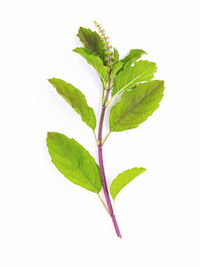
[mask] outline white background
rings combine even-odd
[[[1,71],[0,98],[1,129],[0,136],[0,263],[1,267],[64,267],[95,266],[178,267],[200,267],[200,178],[199,161],[200,151],[199,106],[200,100],[199,69],[200,55],[199,27],[200,23],[198,1],[159,0],[121,1],[66,1],[56,0],[15,1],[3,0],[0,5],[0,23],[1,27],[0,60]],[[147,167],[147,171],[131,183],[118,196],[116,202],[116,212],[123,239],[116,238],[112,224],[96,195],[71,183],[60,174],[50,161],[45,141],[47,131],[57,131],[74,138],[85,147],[96,157],[96,150],[92,132],[72,109],[56,92],[46,79],[53,77],[62,78],[78,87],[85,95],[99,117],[101,85],[96,72],[78,55],[71,51],[80,44],[76,36],[79,26],[91,27],[94,31],[93,18],[105,27],[112,43],[123,57],[132,48],[144,49],[148,54],[145,59],[155,61],[158,65],[157,78],[165,80],[166,90],[160,108],[143,124],[136,129],[112,134],[105,145],[104,152],[106,172],[109,183],[120,171],[137,166]]]

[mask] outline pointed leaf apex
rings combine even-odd
[[[120,191],[129,183],[135,178],[141,174],[145,171],[146,171],[146,169],[141,167],[140,168],[134,167],[136,168],[129,169],[119,174],[113,181],[110,187],[110,192],[113,199],[114,200]]]

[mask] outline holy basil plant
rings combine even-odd
[[[102,98],[101,113],[98,124],[98,135],[96,136],[95,131],[97,123],[96,117],[93,109],[89,106],[85,97],[81,91],[71,84],[61,79],[55,78],[49,79],[49,81],[57,91],[80,116],[83,122],[85,122],[92,130],[96,139],[98,154],[98,164],[95,160],[85,148],[75,140],[57,132],[49,132],[47,136],[47,146],[53,163],[60,172],[68,179],[72,182],[96,194],[99,198],[112,220],[117,236],[121,239],[121,235],[111,201],[110,194],[114,201],[119,192],[130,182],[139,175],[143,173],[147,169],[140,167],[135,167],[124,171],[117,176],[113,181],[108,191],[108,189],[104,167],[102,150],[103,146],[111,132],[118,132],[138,127],[143,122],[157,109],[163,96],[164,84],[163,80],[153,80],[157,68],[155,63],[145,60],[139,59],[147,53],[140,49],[131,49],[126,57],[120,59],[118,51],[109,44],[109,40],[101,26],[96,22],[94,22],[99,32],[80,27],[77,35],[83,46],[74,49],[75,52],[83,57],[88,63],[94,67],[98,74],[102,83]],[[105,112],[109,113],[109,131],[105,138],[102,137],[102,131],[104,124]],[[104,192],[105,203],[101,196],[101,190]]]

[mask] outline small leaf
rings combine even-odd
[[[49,132],[47,136],[47,144],[50,155],[53,163],[60,172],[68,179],[72,182],[88,190],[96,193],[100,192],[102,186],[99,167],[96,163],[93,157],[77,142],[73,139],[70,139],[64,135],[59,133],[53,132]]]
[[[88,62],[90,64],[96,69],[100,77],[103,82],[104,86],[107,83],[108,79],[108,67],[104,66],[102,61],[99,57],[98,55],[91,51],[86,49],[87,48],[77,48],[73,50],[73,51],[79,54],[85,58]]]
[[[142,50],[138,49],[131,49],[128,55],[121,60],[122,63],[127,64],[127,63],[131,65],[132,64],[137,60],[144,54],[146,54],[146,52]]]
[[[135,178],[139,175],[143,173],[147,169],[140,167],[142,168],[135,168],[137,167],[130,169],[123,172],[118,175],[113,181],[110,187],[110,192],[113,199],[114,200],[119,192],[129,183]]]
[[[88,106],[85,96],[83,95],[81,91],[80,91],[72,85],[60,79],[54,78],[50,79],[49,80],[49,81],[56,89],[59,94],[68,102],[81,117],[84,122],[91,128],[94,130],[96,127],[96,118],[94,112],[92,108]]]
[[[119,59],[119,54],[116,48],[114,48],[114,61],[112,62],[116,63]]]
[[[110,77],[111,79],[120,71],[123,66],[123,63],[120,61],[118,61],[118,62],[114,64]]]
[[[105,46],[103,41],[100,36],[99,36],[97,32],[94,31],[94,32],[89,29],[88,29],[81,27],[80,27],[77,35],[84,46],[85,48],[94,52],[99,55],[102,60],[103,60],[105,66],[106,64],[105,58],[106,56]]]
[[[164,83],[163,81],[155,80],[148,82],[139,84],[135,89],[126,92],[122,95],[121,100],[112,107],[110,114],[110,131],[116,131],[114,132],[126,130],[138,127],[138,125],[145,121],[159,106],[159,103],[163,97]]]
[[[146,81],[150,81],[154,76],[155,71],[156,73],[157,68],[155,63],[147,61],[141,61],[143,60],[136,62],[134,66],[133,67],[130,65],[126,65],[124,69],[116,76],[114,83],[114,87],[112,93],[112,95],[118,94],[129,89],[130,89],[138,83],[141,82]]]

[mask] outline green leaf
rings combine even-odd
[[[49,81],[56,89],[59,94],[68,102],[81,117],[84,122],[91,128],[94,130],[96,127],[96,118],[94,112],[92,108],[88,106],[85,96],[83,95],[81,91],[80,91],[72,85],[60,79],[54,78],[50,79],[49,80]]]
[[[116,48],[114,48],[114,61],[112,62],[116,63],[119,59],[119,54]]]
[[[118,175],[113,181],[110,187],[110,192],[113,199],[114,200],[119,192],[129,183],[135,178],[139,175],[143,173],[147,169],[140,167],[142,168],[138,168],[137,167],[130,169],[123,172]]]
[[[131,65],[132,64],[137,60],[144,54],[146,54],[146,52],[142,50],[138,49],[131,49],[128,55],[121,60],[121,62],[125,64],[127,63]]]
[[[139,84],[135,89],[126,92],[122,95],[121,100],[112,107],[110,114],[110,131],[116,131],[114,132],[126,130],[138,127],[138,125],[145,121],[159,106],[159,103],[163,97],[164,83],[163,81],[155,80],[148,82]]]
[[[84,46],[85,48],[94,52],[100,56],[100,57],[103,61],[106,66],[106,62],[105,60],[106,54],[105,45],[103,41],[100,36],[99,36],[97,32],[94,31],[94,32],[89,29],[88,29],[81,27],[80,27],[77,35]]]
[[[53,163],[60,172],[68,179],[72,182],[92,192],[99,193],[102,187],[99,167],[96,163],[93,157],[77,142],[74,139],[70,139],[64,135],[59,133],[53,132],[49,132],[47,136],[47,144],[50,155]]]
[[[120,61],[119,61],[113,65],[113,67],[110,77],[111,79],[120,71],[123,66],[123,63]]]
[[[99,57],[98,55],[91,51],[86,49],[87,48],[77,48],[73,50],[73,51],[79,54],[85,58],[88,62],[90,64],[96,69],[100,77],[103,82],[104,86],[107,83],[108,79],[108,67],[104,66],[102,61]]]
[[[154,76],[155,71],[156,73],[157,68],[155,63],[147,61],[141,61],[143,60],[136,62],[134,66],[133,67],[130,65],[126,65],[124,69],[116,76],[114,83],[114,87],[112,93],[112,95],[118,94],[129,89],[130,89],[138,83],[141,82],[146,81],[150,81]]]

